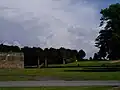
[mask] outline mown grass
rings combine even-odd
[[[14,87],[6,88],[0,88],[0,90],[115,90],[111,87],[95,87],[91,86],[93,87],[39,87],[33,88],[35,87],[31,88],[18,88]]]
[[[0,69],[0,81],[10,81],[8,80],[17,81],[22,81],[35,80],[39,80],[39,78],[46,77],[56,77],[63,80],[120,80],[120,71],[118,72],[104,72],[106,71],[102,72],[103,71],[99,72],[84,72],[79,70],[84,70],[88,69],[90,70],[94,69],[92,70],[97,70],[97,69],[99,70],[105,67],[99,67],[87,68],[90,66],[100,66],[104,64],[114,65],[112,64],[116,65],[120,64],[120,62],[115,63],[111,63],[111,61],[82,61],[80,62],[76,62],[68,64],[64,64],[67,66],[74,66],[78,64],[81,66],[89,66],[87,67],[86,67],[82,68],[84,67],[70,68],[48,68],[32,69]]]
[[[64,70],[80,70],[83,68],[45,68],[41,69],[10,69],[12,70],[6,69],[0,69],[0,81],[6,81],[11,80],[16,81],[21,80],[19,81],[32,80],[38,80],[35,78],[50,77],[55,77],[59,78],[63,80],[120,80],[120,72],[67,72]]]
[[[79,66],[96,66],[109,65],[109,66],[116,65],[120,65],[120,62],[111,63],[113,62],[111,61],[78,61],[80,62],[76,62],[65,64],[57,64],[47,65],[50,66],[77,66],[79,63]]]
[[[109,61],[81,61],[79,62],[75,62],[68,64],[66,65],[68,66],[72,66],[80,64],[78,65],[82,66],[101,66],[101,65],[109,63]]]

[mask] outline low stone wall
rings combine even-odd
[[[24,61],[0,61],[0,68],[24,68]]]
[[[0,53],[0,68],[24,68],[24,58],[23,53],[8,53],[10,54],[6,53]]]

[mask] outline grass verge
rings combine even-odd
[[[78,66],[79,63],[79,66],[100,66],[105,65],[112,66],[119,65],[120,67],[120,60],[119,62],[115,61],[117,62],[113,61],[77,61],[79,62],[75,62],[66,64],[54,64],[48,65],[48,67],[52,67],[53,65],[53,67],[57,66],[55,67],[60,66],[67,66],[65,67],[70,66]]]
[[[8,88],[0,88],[0,90],[116,90],[111,87],[95,87],[91,86],[93,87],[43,87],[29,88],[14,88],[16,87]]]
[[[55,77],[60,79],[63,80],[120,80],[120,72],[65,72],[65,70],[80,70],[83,68],[46,68],[44,69],[9,69],[11,70],[7,69],[0,69],[0,81],[24,81],[35,80],[39,80],[44,77],[50,77],[54,79]]]

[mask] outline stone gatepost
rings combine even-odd
[[[45,61],[45,67],[48,67],[48,63],[46,58]]]
[[[64,57],[63,59],[63,64],[66,64]]]
[[[38,56],[38,68],[40,68],[40,64],[39,66],[40,63],[40,60]]]

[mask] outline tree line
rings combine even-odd
[[[73,62],[77,60],[80,61],[80,60],[84,60],[84,58],[86,55],[85,51],[81,49],[82,50],[76,51],[78,50],[67,49],[63,47],[62,47],[58,49],[53,48],[51,47],[52,48],[47,48],[43,49],[39,47],[31,47],[33,48],[26,46],[22,48],[21,48],[17,46],[11,46],[0,44],[0,52],[8,52],[6,53],[11,52],[21,52],[28,56],[29,57],[34,56],[33,59],[35,59],[35,55],[37,59],[39,56],[39,58],[42,63],[45,59],[49,60],[47,61],[52,64],[54,63],[58,64],[56,63],[61,63],[62,65],[64,59],[66,62],[66,63]],[[34,60],[32,60],[31,63],[34,63]],[[27,62],[30,62],[30,58],[29,61]]]

